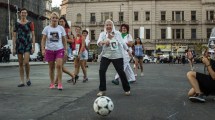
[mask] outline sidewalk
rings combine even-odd
[[[0,67],[7,67],[18,66],[20,64],[17,62],[10,62],[8,63],[0,63]],[[31,66],[32,65],[47,65],[49,63],[45,62],[47,63],[41,62],[29,62]]]

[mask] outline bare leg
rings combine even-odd
[[[63,60],[62,58],[57,58],[56,61],[57,77],[58,77],[57,80],[58,78],[58,83],[62,83],[62,68],[63,64],[62,66]]]
[[[24,84],[24,73],[23,60],[23,54],[18,54],[19,67],[20,77],[20,83],[23,84]]]
[[[196,72],[192,71],[190,71],[187,73],[187,77],[192,87],[193,88],[195,93],[202,93],[200,90],[198,82],[196,78]]]
[[[54,84],[54,79],[55,65],[55,61],[48,62],[49,64],[49,74],[51,83]]]
[[[30,72],[30,67],[29,63],[30,53],[28,52],[27,51],[24,55],[24,62],[26,75],[26,80],[29,81],[30,80],[29,76]]]
[[[137,76],[138,68],[138,60],[139,59],[135,58],[135,73]]]
[[[140,59],[139,62],[141,70],[141,73],[143,73],[143,59]]]
[[[87,77],[86,64],[86,60],[81,60],[80,65],[81,63],[81,67],[84,75],[84,79],[88,78]]]
[[[192,88],[191,88],[188,93],[188,97],[190,97],[194,95],[195,95],[195,90]]]
[[[75,73],[74,71],[75,75],[77,75],[79,74],[80,63],[80,59],[79,58],[75,58],[74,62],[75,68]]]

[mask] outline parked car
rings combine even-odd
[[[151,60],[149,56],[147,55],[146,54],[143,58],[143,63],[149,63]]]

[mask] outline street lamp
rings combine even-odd
[[[120,14],[119,12],[120,18],[119,16],[120,19],[119,21],[120,23],[121,26],[121,21],[122,21],[121,17],[122,13],[121,10],[121,6],[125,5],[123,4],[124,3],[120,4]]]

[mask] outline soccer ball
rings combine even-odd
[[[105,116],[109,115],[112,110],[113,112],[114,106],[114,105],[112,101],[109,97],[105,96],[100,96],[102,97],[98,97],[94,102],[93,107],[95,112],[100,115]]]

